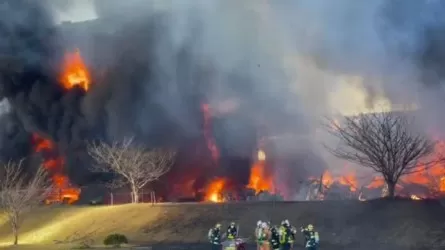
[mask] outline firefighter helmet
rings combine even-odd
[[[308,230],[311,231],[315,228],[314,227],[312,224],[309,224],[307,227]]]

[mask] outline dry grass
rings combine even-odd
[[[140,229],[155,220],[161,211],[162,207],[153,207],[147,204],[133,205],[93,207],[77,207],[73,206],[63,207],[50,207],[42,208],[32,214],[28,215],[20,231],[19,243],[26,244],[53,244],[56,242],[78,242],[84,239],[91,239],[100,244],[105,237],[111,233],[121,233],[130,237],[134,242],[147,237],[142,233]],[[3,222],[0,226],[0,243],[7,243],[12,241],[9,225]]]
[[[297,227],[310,223],[314,223],[321,235],[325,245],[350,246],[357,244],[385,244],[390,242],[407,247],[445,246],[445,210],[437,201],[379,201],[369,202],[319,202],[267,203],[213,204],[206,205],[200,204],[162,205],[152,206],[148,204],[113,206],[115,207],[65,207],[43,208],[28,217],[22,228],[19,241],[23,244],[44,244],[45,248],[13,248],[17,249],[69,249],[62,245],[55,245],[54,241],[78,243],[83,238],[93,239],[99,245],[107,234],[114,233],[126,234],[132,244],[145,244],[153,242],[181,242],[188,243],[205,242],[208,229],[217,222],[222,222],[224,227],[232,220],[239,223],[242,236],[248,237],[252,235],[256,221],[260,219],[267,220],[277,223],[284,219],[288,219]],[[8,224],[0,223],[0,242],[11,242]]]
[[[5,250],[74,250],[79,249],[78,246],[74,245],[67,244],[65,245],[57,245],[39,244],[36,244],[32,245],[28,245],[8,246],[0,247],[0,249]],[[93,247],[89,249],[94,250],[101,250],[99,249],[105,250],[103,249],[110,250],[130,250],[134,248],[128,247],[113,248],[107,247],[103,247],[99,246],[97,247]]]

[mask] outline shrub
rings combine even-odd
[[[121,234],[109,234],[104,240],[104,245],[110,246],[110,245],[115,247],[119,247],[123,244],[128,244],[128,240],[126,236]]]

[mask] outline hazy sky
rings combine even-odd
[[[83,21],[96,18],[96,13],[93,6],[91,2],[91,0],[75,0],[77,1],[73,1],[68,5],[64,8],[59,8],[55,11],[55,15],[56,19],[58,22],[65,21],[71,21],[76,22]],[[58,0],[53,0],[56,1]]]

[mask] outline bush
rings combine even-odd
[[[123,244],[128,244],[128,240],[126,236],[121,234],[110,234],[112,235],[108,235],[104,240],[104,245],[110,246],[109,245],[116,247],[120,247]]]

